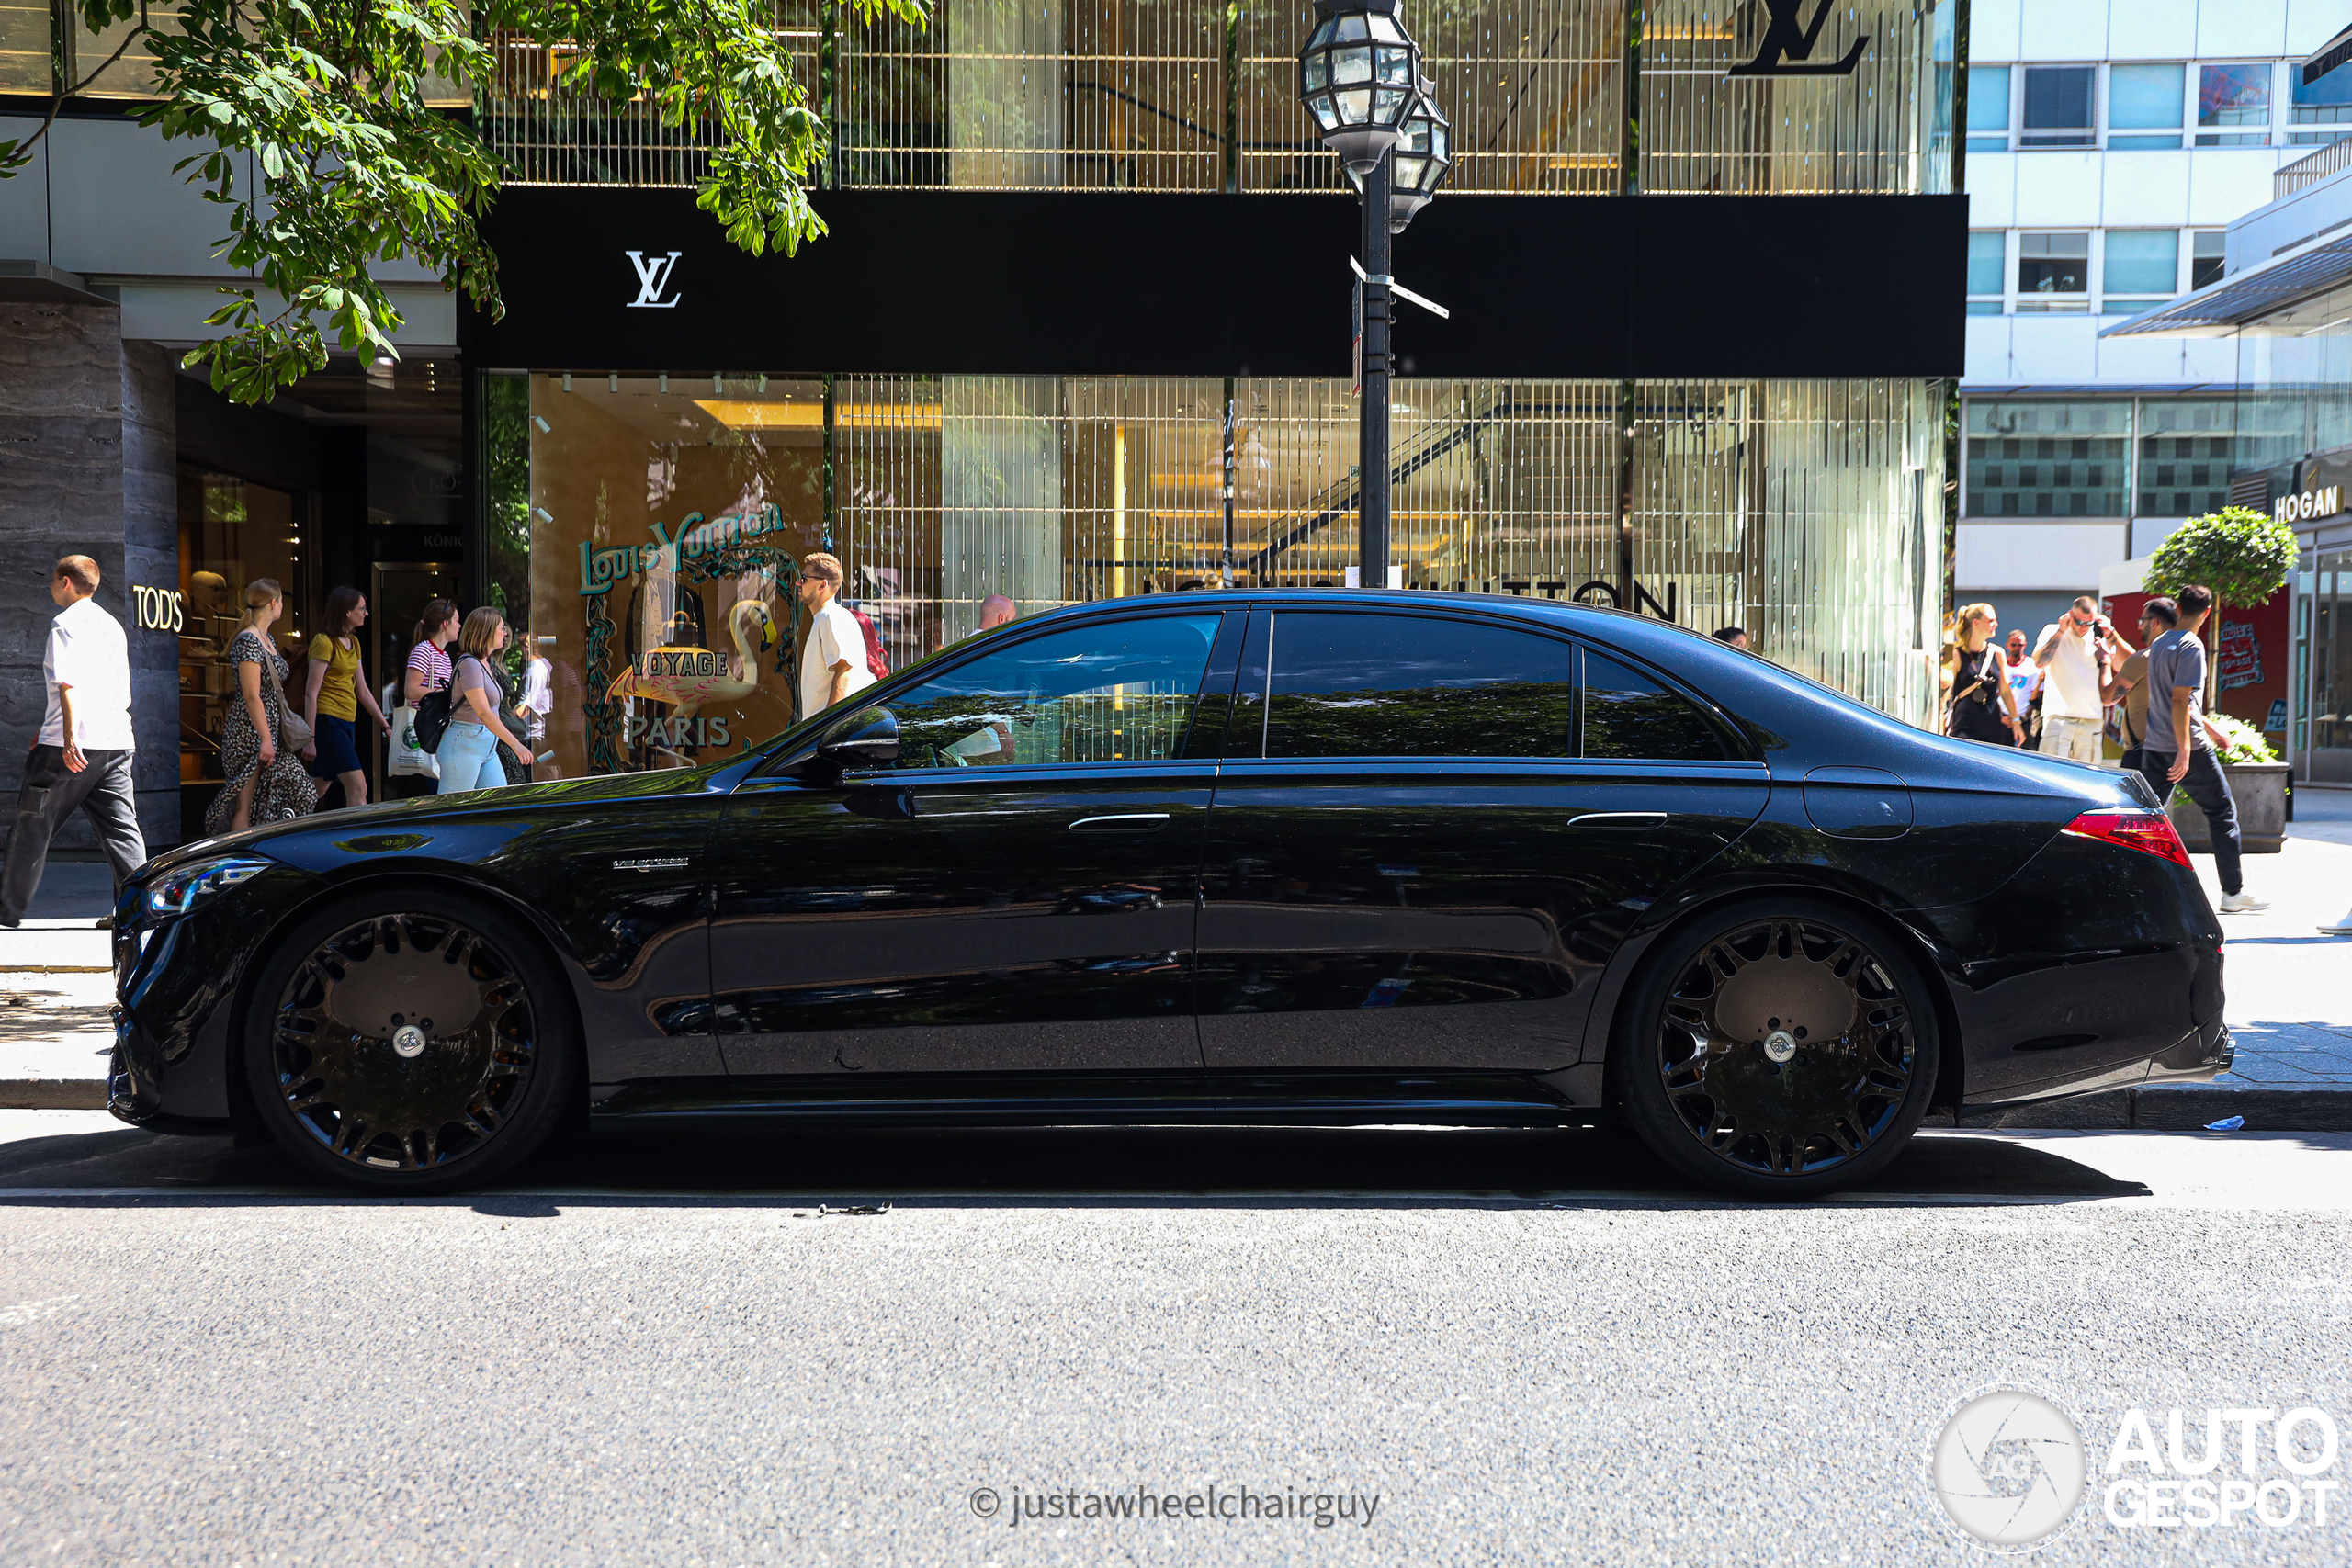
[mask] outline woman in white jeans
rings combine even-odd
[[[508,629],[498,611],[484,605],[467,615],[458,640],[462,653],[452,682],[451,717],[436,754],[441,767],[439,795],[502,786],[507,781],[495,748],[504,742],[527,767],[532,756],[527,746],[509,731],[498,715],[501,687],[488,662],[508,642]]]

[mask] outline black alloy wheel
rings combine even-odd
[[[576,1092],[580,1058],[560,977],[533,936],[510,919],[452,897],[401,890],[374,898],[363,894],[339,900],[303,922],[260,977],[247,1043],[248,1079],[266,1124],[290,1156],[317,1174],[376,1190],[425,1192],[480,1183],[503,1172],[544,1143]]]
[[[1688,1177],[1745,1196],[1798,1198],[1851,1184],[1882,1168],[1910,1140],[1935,1087],[1939,1041],[1925,975],[1891,936],[1831,903],[1793,897],[1717,911],[1692,928],[1668,934],[1630,996],[1614,1077],[1634,1127],[1655,1152]]]

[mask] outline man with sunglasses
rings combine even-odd
[[[2044,672],[2041,754],[2097,766],[2100,763],[2103,709],[2100,688],[2109,676],[2117,641],[2113,626],[2090,596],[2078,596],[2058,622],[2044,629],[2032,660]]]

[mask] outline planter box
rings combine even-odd
[[[2282,762],[2222,765],[2236,806],[2243,853],[2279,853],[2284,840],[2286,787],[2290,764]],[[2211,853],[2211,844],[2204,814],[2195,804],[2176,795],[2169,807],[2170,818],[2191,853]]]

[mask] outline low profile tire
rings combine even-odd
[[[522,922],[460,896],[403,889],[345,897],[317,910],[288,933],[256,980],[244,1032],[247,1079],[263,1123],[293,1160],[318,1176],[384,1193],[429,1193],[480,1185],[503,1173],[545,1144],[580,1094],[582,1057],[560,972]]]
[[[1739,1196],[1801,1200],[1849,1185],[1880,1171],[1907,1144],[1924,1115],[1936,1081],[1939,1040],[1925,970],[1878,924],[1828,900],[1791,897],[1745,900],[1709,912],[1662,939],[1622,1003],[1612,1050],[1611,1073],[1631,1125],[1653,1152],[1687,1178]]]

